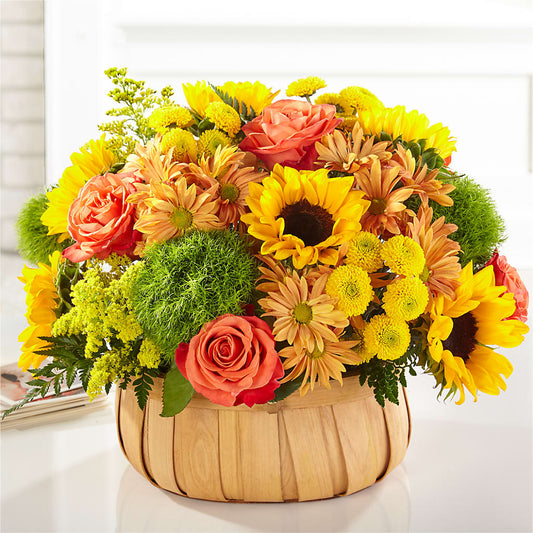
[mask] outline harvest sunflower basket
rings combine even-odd
[[[405,391],[407,374],[431,373],[441,396],[464,402],[468,393],[500,394],[513,365],[495,350],[520,345],[527,330],[528,293],[516,270],[497,252],[506,231],[487,190],[450,167],[456,142],[448,128],[401,106],[389,108],[367,89],[351,86],[314,97],[326,84],[313,76],[290,84],[283,99],[260,82],[183,84],[187,107],[174,103],[170,86],[159,93],[128,77],[125,68],[106,71],[115,87],[109,94],[119,106],[109,111],[114,120],[99,127],[105,134],[80,149],[56,186],[29,201],[18,220],[21,253],[39,267],[23,269],[29,326],[22,334],[21,367],[34,375],[26,401],[73,383],[76,375],[91,398],[117,384],[117,425],[120,444],[134,468],[158,487],[190,497],[221,501],[305,501],[350,494],[381,480],[403,459],[409,441],[410,420]]]
[[[377,404],[369,387],[359,385],[357,377],[346,378],[344,388],[335,382],[330,389],[316,389],[305,396],[293,395],[275,404],[229,407],[218,405],[199,395],[195,395],[187,407],[178,415],[168,418],[161,417],[163,379],[156,379],[146,407],[140,411],[132,386],[116,392],[116,417],[119,441],[126,457],[135,469],[155,486],[183,496],[214,501],[261,502],[308,501],[348,495],[363,489],[382,479],[403,460],[410,439],[411,425],[407,396],[403,388],[398,406],[388,402],[384,408]]]

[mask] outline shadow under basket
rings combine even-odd
[[[302,397],[297,393],[276,404],[230,407],[217,405],[196,394],[184,411],[172,418],[161,418],[163,379],[156,379],[145,410],[139,410],[132,385],[125,390],[117,389],[116,414],[119,441],[125,455],[134,468],[156,486],[186,497],[217,501],[264,502],[307,501],[348,495],[365,488],[382,479],[403,460],[410,438],[410,417],[405,389],[400,389],[398,406],[387,402],[384,409],[379,406],[368,386],[360,386],[357,376],[345,379],[343,388],[337,381],[331,382],[331,390],[319,387]]]

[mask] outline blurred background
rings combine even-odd
[[[96,128],[113,102],[106,95],[111,87],[103,71],[112,66],[126,66],[131,77],[145,80],[150,87],[174,86],[177,102],[185,103],[180,84],[205,79],[217,84],[229,80],[259,80],[283,92],[290,81],[313,74],[325,78],[330,92],[351,84],[369,88],[388,106],[401,104],[426,114],[432,123],[443,122],[458,140],[451,168],[467,174],[492,191],[492,196],[507,224],[508,239],[501,250],[532,286],[533,164],[533,77],[532,4],[526,0],[449,1],[445,3],[379,1],[370,5],[332,0],[313,9],[310,4],[273,0],[265,6],[241,0],[229,2],[192,2],[125,0],[2,0],[1,132],[2,364],[18,359],[17,333],[24,328],[24,293],[16,278],[23,264],[16,252],[14,222],[18,209],[27,198],[59,179],[73,151],[100,134]],[[509,381],[510,391],[499,398],[481,397],[486,409],[469,405],[456,410],[435,401],[431,380],[415,379],[412,395],[421,397],[417,408],[429,416],[494,419],[499,413],[502,421],[531,427],[531,340],[510,355],[516,370]]]

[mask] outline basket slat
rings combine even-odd
[[[172,418],[161,418],[162,379],[154,379],[154,387],[144,411],[139,410],[132,386],[117,391],[117,425],[119,440],[126,456],[135,469],[157,486],[178,494],[194,498],[221,501],[252,501],[262,502],[315,500],[350,494],[377,482],[401,462],[407,448],[410,431],[410,418],[405,392],[400,393],[400,406],[387,403],[384,409],[376,403],[370,390],[359,385],[357,378],[347,378],[343,388],[332,382],[332,390],[316,389],[303,398],[296,394],[277,404],[249,407],[225,408],[197,395],[183,412]]]

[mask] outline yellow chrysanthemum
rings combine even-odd
[[[225,147],[231,145],[232,143],[231,139],[227,135],[221,131],[215,130],[207,130],[201,134],[198,143],[198,151],[200,155],[210,156],[214,156],[216,151],[219,146]]]
[[[49,228],[48,235],[61,234],[60,242],[69,237],[67,228],[68,222],[68,213],[71,205],[78,195],[80,190],[91,177],[103,174],[109,170],[116,161],[115,157],[112,151],[106,148],[105,136],[103,134],[100,139],[91,141],[81,148],[79,153],[73,153],[70,158],[73,165],[65,169],[57,187],[47,193],[48,206],[41,218],[42,223]]]
[[[161,152],[165,154],[172,148],[172,160],[182,162],[196,161],[197,155],[197,143],[192,133],[189,132],[180,128],[173,128],[161,138]]]
[[[206,109],[206,116],[210,121],[214,123],[217,128],[227,133],[230,137],[234,137],[240,130],[241,126],[241,120],[237,111],[230,106],[222,102],[211,102]]]
[[[367,362],[375,356],[368,348],[367,344],[365,343],[364,332],[367,324],[360,315],[355,317],[350,317],[350,324],[352,327],[352,332],[350,339],[357,342],[356,346],[352,349],[360,359],[362,363]]]
[[[149,126],[157,132],[164,134],[171,128],[175,127],[185,129],[192,125],[194,121],[192,116],[189,110],[183,107],[175,105],[165,105],[155,110],[149,118]]]
[[[326,84],[324,80],[316,76],[310,76],[305,78],[299,79],[290,83],[286,91],[286,95],[289,97],[293,96],[304,97],[309,97],[315,94],[319,90],[326,87]]]
[[[495,352],[491,345],[509,348],[517,346],[523,341],[523,337],[529,330],[528,326],[519,320],[508,319],[515,311],[515,301],[512,293],[506,292],[506,287],[496,285],[492,266],[487,267],[474,274],[471,262],[461,270],[458,287],[452,299],[438,293],[433,300],[430,311],[431,324],[427,333],[430,361],[429,368],[434,374],[438,383],[453,393],[458,390],[460,394],[459,404],[463,403],[465,398],[464,387],[468,389],[477,401],[477,390],[493,395],[498,395],[507,385],[501,376],[509,377],[513,369],[511,363],[503,356]]]
[[[419,277],[410,277],[398,279],[389,284],[383,296],[383,308],[388,315],[399,320],[408,321],[413,320],[422,314],[425,310],[428,303],[429,297],[428,289]]]
[[[327,104],[331,105],[335,105],[336,109],[337,109],[337,113],[345,113],[346,111],[341,104],[341,96],[337,93],[324,93],[320,95],[315,98],[315,104],[320,105]],[[336,115],[339,116],[341,115]]]
[[[354,114],[363,111],[367,111],[384,108],[382,102],[372,93],[366,88],[354,86],[349,86],[340,91],[340,99],[341,106],[345,109],[347,114],[351,113]]]
[[[52,337],[52,325],[57,318],[55,312],[60,300],[56,287],[59,265],[63,260],[60,251],[55,251],[50,257],[50,266],[39,262],[37,269],[23,266],[22,275],[18,279],[24,283],[24,289],[27,294],[26,299],[27,311],[25,315],[29,325],[18,337],[19,342],[23,342],[21,355],[18,362],[18,366],[25,371],[30,367],[37,368],[46,357],[35,353],[47,348],[50,344],[39,337]]]
[[[450,136],[450,130],[439,123],[430,126],[428,117],[415,110],[408,113],[403,105],[392,108],[375,108],[357,113],[365,134],[374,134],[378,135],[384,132],[395,138],[402,136],[403,141],[426,139],[426,148],[436,148],[442,158],[449,157],[455,150],[456,139]]]
[[[349,242],[347,256],[345,262],[352,265],[358,266],[367,272],[372,273],[380,269],[383,265],[383,261],[381,254],[382,243],[378,237],[374,234],[369,232],[361,231],[356,234],[353,239]]]
[[[303,379],[299,389],[302,396],[314,388],[315,383],[318,379],[320,385],[330,389],[329,379],[333,378],[342,384],[342,374],[346,371],[345,364],[356,365],[362,362],[361,358],[352,350],[357,342],[349,341],[340,341],[334,342],[326,341],[322,350],[316,346],[311,351],[304,348],[299,350],[293,345],[280,350],[279,356],[284,359],[283,365],[285,369],[293,369],[280,383],[284,383],[295,379],[303,374]]]
[[[396,235],[383,243],[381,250],[381,256],[384,261],[386,266],[394,273],[405,276],[418,275],[422,274],[425,264],[425,260],[424,253],[420,245],[410,238],[402,235]]]
[[[410,334],[409,327],[406,322],[394,319],[385,314],[374,316],[366,326],[364,330],[364,341],[369,352],[384,360],[393,360],[397,359],[405,354],[410,344]]]
[[[272,92],[272,88],[268,88],[263,84],[257,81],[253,83],[248,81],[244,82],[238,82],[228,81],[218,88],[222,91],[226,93],[232,98],[236,98],[239,102],[244,103],[247,107],[249,112],[251,107],[257,115],[261,113],[264,108],[272,103],[273,99],[278,95],[280,91]],[[243,112],[242,106],[239,111]]]
[[[338,246],[350,240],[361,227],[359,221],[370,203],[362,198],[363,192],[351,190],[353,180],[352,176],[329,178],[327,168],[314,171],[299,171],[292,168],[276,165],[270,176],[265,178],[262,184],[250,183],[249,189],[250,195],[246,200],[251,212],[242,216],[242,221],[249,225],[248,232],[262,242],[261,251],[263,255],[272,254],[277,261],[291,257],[295,268],[300,269],[307,265],[319,262],[330,265],[335,265],[338,259]]]
[[[356,115],[349,114],[343,113],[337,113],[335,118],[341,118],[342,122],[339,124],[338,128],[346,132],[349,132],[353,130],[354,126],[358,123]]]
[[[331,296],[338,299],[337,306],[340,309],[349,317],[360,315],[364,313],[373,297],[373,292],[370,278],[367,272],[355,265],[344,265],[335,269],[329,277],[326,286],[326,293]]]

